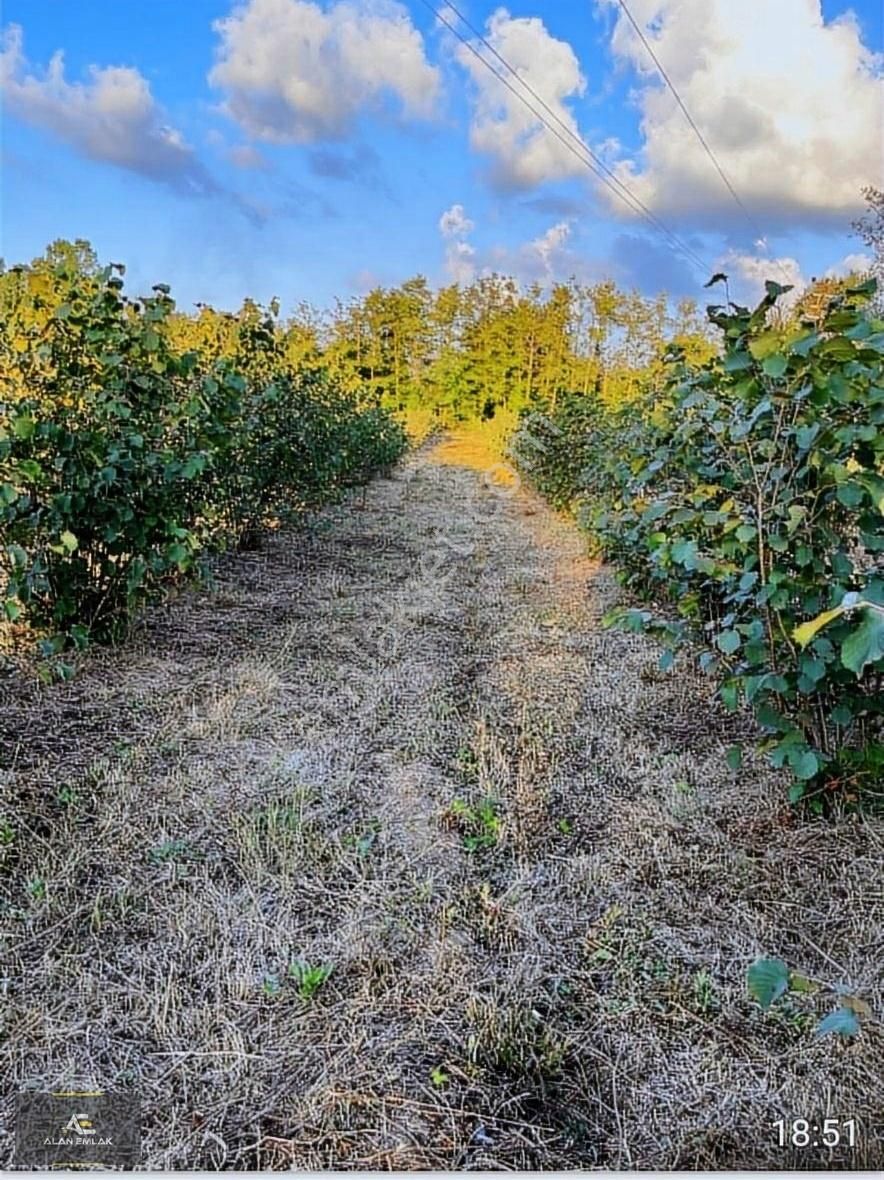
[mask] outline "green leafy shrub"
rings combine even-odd
[[[263,528],[331,499],[342,488],[389,467],[406,447],[404,432],[381,409],[361,406],[321,372],[292,370],[273,314],[249,303],[236,325],[231,352],[179,347],[170,326],[175,306],[166,285],[157,285],[149,298],[132,301],[122,294],[122,267],[81,267],[67,260],[7,275],[0,302],[0,365],[5,376],[0,391],[0,603],[8,621],[23,620],[43,633],[46,655],[94,637],[113,638],[137,606],[176,579],[198,575],[206,554],[229,545],[253,544]]]
[[[581,474],[563,466],[584,504],[585,518],[607,556],[619,564],[625,584],[650,602],[654,609],[621,611],[614,621],[636,628],[657,628],[671,649],[688,640],[703,640],[702,665],[719,676],[721,701],[732,711],[747,701],[767,734],[766,747],[773,764],[790,768],[794,801],[808,794],[818,808],[824,785],[842,781],[843,751],[874,748],[884,710],[884,429],[884,322],[865,313],[875,280],[833,298],[818,321],[772,326],[770,312],[786,289],[768,282],[766,298],[753,310],[733,305],[709,307],[709,319],[723,332],[723,353],[701,367],[689,366],[676,348],[668,355],[668,382],[636,405],[622,408],[579,439]],[[552,421],[566,435],[552,455],[568,450],[567,419],[561,411]],[[818,627],[803,626],[824,613]]]
[[[511,453],[520,467],[527,473],[538,490],[559,510],[569,509],[592,477],[592,469],[598,458],[602,436],[610,420],[601,401],[592,394],[580,395],[567,395],[559,401],[554,414],[542,403],[536,408],[524,413],[511,443]]]

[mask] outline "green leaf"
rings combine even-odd
[[[793,289],[793,284],[782,285],[774,281],[768,280],[764,283],[768,298],[775,299]]]
[[[757,535],[757,530],[754,526],[747,524],[742,524],[736,529],[735,534],[736,538],[742,543],[747,543],[753,540]]]
[[[857,285],[847,288],[846,294],[853,296],[858,295],[868,297],[873,296],[877,290],[878,286],[878,282],[876,277],[872,276],[861,283]]]
[[[821,428],[817,422],[810,425],[804,425],[797,428],[795,432],[795,436],[797,444],[802,450],[808,450],[819,433]]]
[[[791,972],[789,979],[790,989],[798,993],[812,993],[819,990],[819,985],[806,977],[795,972]]]
[[[179,542],[177,542],[167,548],[167,559],[182,568],[187,561],[189,554],[187,547]]]
[[[7,598],[4,603],[4,613],[9,621],[15,621],[21,616],[21,608],[19,604],[15,599]]]
[[[846,1007],[839,1007],[819,1022],[815,1031],[816,1036],[823,1036],[832,1033],[845,1037],[857,1036],[860,1031],[859,1021],[855,1013]]]
[[[28,440],[34,435],[36,428],[36,423],[34,419],[27,415],[23,415],[12,420],[12,430],[16,437],[23,440]]]
[[[860,505],[865,497],[866,492],[862,485],[858,483],[849,482],[838,487],[836,494],[838,501],[847,507],[856,507]]]
[[[748,969],[747,978],[749,991],[764,1010],[768,1010],[775,1001],[787,992],[789,984],[789,970],[783,959],[759,959]]]
[[[725,372],[738,372],[747,370],[752,368],[753,364],[752,357],[749,353],[743,352],[729,352],[726,356],[723,363],[723,368]]]
[[[780,353],[777,353],[767,357],[763,360],[762,365],[763,372],[769,377],[773,379],[777,379],[783,376],[788,366],[788,357]]]
[[[736,631],[730,630],[721,633],[717,638],[717,646],[726,654],[731,654],[737,651],[741,645],[742,639]]]
[[[876,663],[884,657],[884,612],[876,610],[871,607],[866,607],[863,612],[863,622],[841,645],[841,661],[844,667],[853,672],[859,679],[867,665]]]
[[[760,334],[750,341],[748,347],[750,352],[755,359],[761,361],[772,355],[778,353],[781,347],[781,340],[779,332],[771,331]]]
[[[802,674],[806,677],[814,684],[823,678],[826,671],[826,667],[824,661],[809,654],[806,654],[801,657],[800,666]]]
[[[726,761],[729,768],[735,771],[741,767],[743,754],[742,747],[738,745],[734,745],[727,750],[726,757]]]
[[[16,544],[12,544],[7,547],[7,553],[15,568],[22,569],[28,564],[28,554],[22,547]]]
[[[78,538],[71,532],[67,530],[61,533],[59,540],[65,551],[69,554],[75,552],[78,547]]]
[[[805,749],[788,753],[788,760],[797,779],[804,781],[812,779],[819,772],[819,761],[813,750]]]

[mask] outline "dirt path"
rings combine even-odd
[[[775,1146],[775,1118],[857,1117],[863,1130],[857,1150],[831,1157],[834,1166],[883,1164],[880,1024],[852,1045],[815,1040],[801,1010],[764,1018],[745,996],[745,968],[758,953],[776,954],[810,975],[848,985],[882,1012],[882,828],[856,821],[797,826],[782,805],[783,784],[751,756],[737,775],[723,767],[723,751],[748,724],[716,712],[709,684],[681,663],[664,675],[652,641],[601,629],[598,619],[619,594],[612,576],[586,557],[581,537],[528,492],[504,493],[439,447],[426,449],[349,505],[324,511],[304,532],[277,534],[261,552],[222,561],[213,594],[187,594],[149,614],[129,645],[88,659],[75,682],[42,690],[0,681],[0,781],[4,794],[4,952],[2,1088],[134,1088],[143,1096],[145,1164],[153,1168],[364,1168],[785,1167],[805,1159]],[[332,970],[325,982],[297,981],[298,963]]]

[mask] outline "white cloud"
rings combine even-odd
[[[568,256],[566,247],[571,231],[570,222],[560,222],[547,230],[542,236],[527,244],[523,249],[524,260],[530,266],[535,263],[540,272],[538,276],[550,281],[554,279],[562,262],[567,260]]]
[[[685,103],[755,220],[766,230],[797,222],[823,227],[846,223],[861,207],[860,188],[880,175],[882,156],[882,59],[864,46],[859,25],[851,12],[827,23],[816,0],[632,0],[631,9]],[[644,146],[637,159],[616,165],[617,174],[660,216],[720,227],[723,221],[746,223],[616,0],[599,0],[618,13],[611,43],[615,57],[640,71],[638,97]]]
[[[23,52],[22,29],[12,24],[4,31],[0,56],[0,85],[6,113],[54,134],[85,156],[115,165],[183,191],[208,194],[217,188],[178,131],[166,124],[146,80],[135,68],[91,66],[86,83],[66,81],[63,52],[55,52],[42,76],[30,71]]]
[[[447,272],[453,281],[462,284],[469,284],[476,276],[476,249],[470,244],[463,241],[450,241],[446,247],[445,263]]]
[[[586,270],[586,262],[567,248],[572,228],[570,221],[561,221],[553,225],[537,238],[514,247],[495,246],[480,252],[467,239],[476,226],[466,214],[461,204],[455,204],[439,218],[439,230],[446,243],[445,256],[446,271],[453,281],[466,285],[477,277],[503,273],[511,275],[520,283],[548,285]]]
[[[807,285],[807,281],[797,260],[791,257],[773,258],[747,254],[732,250],[722,257],[716,268],[728,274],[730,281],[730,296],[737,301],[752,305],[760,301],[765,295],[765,284],[768,279],[785,286],[790,285],[794,288],[779,298],[778,306],[787,309],[796,303]]]
[[[432,117],[439,92],[439,74],[425,57],[423,41],[404,6],[392,0],[341,0],[324,9],[312,0],[246,0],[213,26],[220,38],[217,61],[208,78],[224,94],[224,110],[251,136],[272,143],[309,143],[343,137],[363,108],[381,106],[385,97],[395,95],[408,117]]]
[[[438,225],[442,237],[446,240],[445,263],[447,273],[454,282],[465,284],[471,283],[476,274],[476,250],[466,239],[475,227],[474,223],[466,214],[462,204],[456,203],[441,215]]]
[[[444,238],[459,238],[467,236],[474,228],[474,222],[467,217],[462,204],[455,204],[440,216],[439,228]]]
[[[770,258],[731,250],[720,259],[717,267],[729,275],[731,282],[731,296],[738,300],[750,303],[759,301],[765,295],[765,282],[770,279],[785,285],[792,285],[794,289],[779,299],[778,306],[788,308],[794,305],[817,276],[805,276],[798,261],[791,257]],[[872,266],[872,259],[864,253],[850,253],[824,271],[824,278],[841,278],[854,274],[867,274]]]
[[[560,124],[481,45],[477,48],[543,118],[554,126],[565,141],[571,143],[575,151],[570,151],[517,96],[500,81],[462,44],[456,51],[457,59],[470,74],[474,85],[474,103],[470,134],[472,148],[492,158],[492,181],[503,189],[527,189],[543,183],[584,174],[585,168],[574,153],[580,150],[567,133],[580,137],[576,122],[565,100],[584,94],[587,85],[571,45],[552,36],[539,18],[513,18],[505,8],[498,8],[487,22],[487,40],[555,114]]]
[[[869,254],[861,253],[849,253],[841,260],[826,271],[826,277],[845,277],[849,275],[864,275],[872,272],[874,265],[874,260]]]
[[[573,275],[587,280],[597,273],[597,264],[569,246],[572,229],[570,221],[560,221],[549,227],[544,233],[533,239],[513,247],[493,247],[482,260],[484,273],[498,272],[512,275],[522,285],[538,284],[547,287],[557,282],[564,281]]]

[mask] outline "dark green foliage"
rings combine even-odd
[[[85,269],[63,262],[50,270],[29,272],[32,283],[10,291],[0,327],[0,351],[8,376],[0,390],[0,604],[8,619],[26,621],[47,635],[42,644],[47,655],[94,637],[109,638],[125,624],[135,606],[175,579],[196,574],[206,554],[228,546],[253,543],[265,527],[328,500],[343,488],[390,466],[405,449],[404,433],[382,410],[362,407],[319,371],[296,373],[287,363],[273,317],[256,307],[239,325],[235,355],[219,358],[174,348],[166,329],[174,304],[165,285],[156,286],[152,297],[136,302],[124,297],[118,267]]]
[[[770,759],[793,773],[793,800],[808,795],[818,809],[827,783],[843,782],[843,750],[866,748],[879,735],[884,704],[884,428],[884,322],[866,313],[875,280],[831,300],[822,320],[773,328],[769,314],[784,290],[773,282],[758,308],[710,307],[709,318],[723,333],[723,354],[699,368],[687,365],[677,349],[670,351],[667,382],[638,403],[608,414],[602,426],[571,426],[593,417],[571,399],[562,400],[541,438],[561,429],[539,464],[520,443],[529,474],[561,504],[579,497],[585,518],[607,556],[619,564],[628,587],[658,605],[641,623],[658,629],[671,648],[688,639],[704,642],[703,667],[719,675],[721,699],[729,710],[748,701],[765,731]],[[833,614],[813,627],[801,626],[827,610]]]
[[[542,410],[527,411],[522,416],[520,427],[513,440],[512,450],[521,468],[527,472],[538,489],[558,509],[567,509],[573,506],[575,499],[593,478],[593,466],[597,463],[601,439],[608,421],[603,405],[595,396],[589,394],[564,397],[553,416]]]

